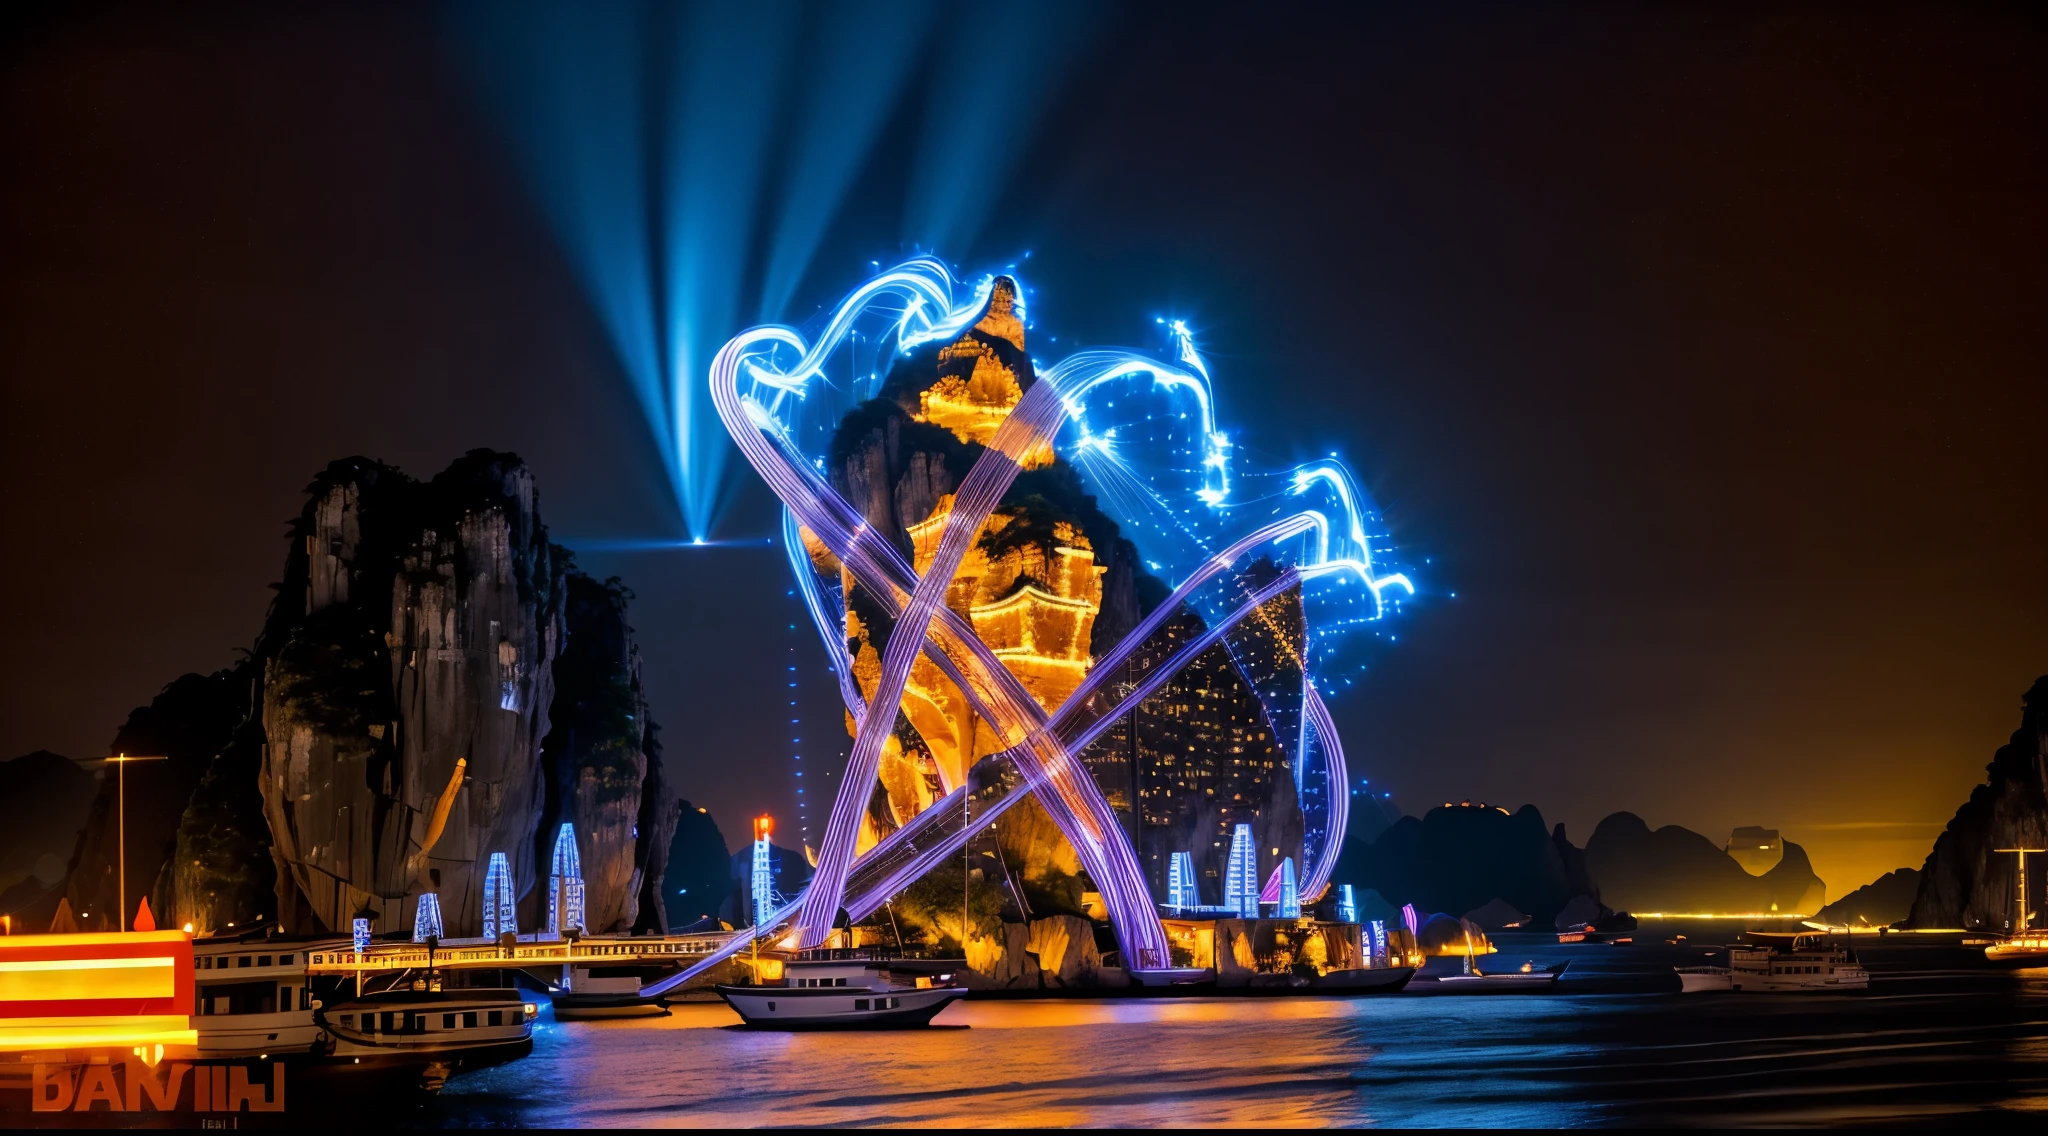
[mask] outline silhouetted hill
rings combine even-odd
[[[1535,926],[1547,926],[1573,896],[1571,874],[1539,811],[1531,804],[1510,815],[1505,809],[1465,804],[1431,809],[1422,818],[1402,817],[1370,844],[1347,844],[1337,879],[1377,892],[1395,907],[1412,903],[1421,911],[1463,914],[1497,899],[1532,917]]]
[[[2014,912],[2016,856],[1995,854],[1997,848],[2048,846],[2048,738],[2048,676],[2042,676],[2023,697],[2022,723],[1987,767],[1987,778],[1957,811],[1923,865],[1919,889],[1908,918],[1910,926],[2007,928]],[[2038,874],[2030,879],[2030,908],[2039,903],[2042,892]]]
[[[1901,868],[1853,891],[1821,910],[1815,919],[1831,924],[1886,926],[1907,919],[1920,886],[1922,873],[1910,868]]]
[[[96,789],[95,774],[66,758],[46,751],[38,751],[0,764],[0,801],[8,804],[7,824],[0,825],[0,890],[11,888],[33,874],[40,881],[34,890],[40,892],[63,878],[65,863],[73,849]]]
[[[1641,818],[1624,811],[1606,817],[1594,831],[1585,849],[1586,867],[1599,886],[1603,901],[1612,908],[1637,912],[1736,913],[1766,912],[1813,913],[1824,904],[1825,891],[1803,849],[1787,840],[1782,861],[1763,877],[1750,876],[1726,851],[1706,837],[1675,825],[1651,830]]]
[[[668,854],[664,900],[671,928],[686,928],[706,918],[717,919],[734,889],[731,855],[721,831],[707,811],[686,800],[680,801],[680,816]]]

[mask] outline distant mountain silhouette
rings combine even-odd
[[[1572,867],[1552,837],[1539,811],[1531,804],[1512,814],[1498,808],[1467,804],[1430,809],[1422,818],[1402,817],[1370,843],[1348,842],[1335,878],[1352,883],[1361,892],[1371,888],[1396,907],[1411,903],[1424,912],[1466,913],[1496,900],[1532,917],[1532,925],[1546,928],[1575,894]]]
[[[1832,924],[1886,926],[1906,919],[1921,884],[1922,874],[1913,868],[1902,868],[1886,874],[1875,881],[1856,889],[1821,910],[1816,916],[1816,920]]]
[[[1599,822],[1585,849],[1586,865],[1605,902],[1613,908],[1637,912],[1734,913],[1775,912],[1813,914],[1825,903],[1825,885],[1815,876],[1803,848],[1787,840],[1781,862],[1761,877],[1749,875],[1723,848],[1702,835],[1675,825],[1652,830],[1635,814],[1620,811]]]
[[[16,805],[6,825],[0,827],[0,890],[11,888],[33,875],[39,882],[31,889],[38,894],[60,880],[97,788],[95,775],[66,758],[47,751],[37,751],[0,764],[0,800]]]

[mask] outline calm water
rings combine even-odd
[[[448,1125],[712,1126],[743,1125],[1463,1126],[1849,1124],[2048,1112],[2048,979],[1896,977],[1863,996],[1692,996],[1641,994],[1458,997],[1411,994],[1352,999],[1047,1000],[955,1003],[931,1030],[878,1033],[759,1033],[732,1028],[737,1018],[722,1005],[678,1005],[671,1017],[607,1023],[543,1021],[529,1059],[456,1078],[421,1120]]]

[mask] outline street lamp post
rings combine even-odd
[[[117,931],[126,931],[125,882],[125,766],[130,763],[168,760],[167,755],[127,755],[123,753],[102,760],[117,767]]]

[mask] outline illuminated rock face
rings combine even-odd
[[[474,451],[425,485],[379,463],[356,459],[334,463],[310,488],[312,499],[298,522],[281,592],[257,649],[262,674],[256,709],[262,755],[259,780],[277,875],[276,913],[288,931],[340,931],[361,910],[372,912],[378,930],[411,927],[418,894],[437,892],[449,937],[479,934],[484,873],[492,852],[509,856],[523,927],[539,923],[538,871],[547,851],[535,834],[560,819],[577,823],[593,926],[633,925],[644,905],[649,863],[658,873],[667,853],[650,847],[673,830],[673,792],[663,784],[637,684],[637,657],[624,621],[623,591],[573,575],[567,552],[547,541],[530,472],[513,455]],[[560,735],[553,733],[557,686],[570,691]],[[591,602],[571,620],[571,586]],[[563,651],[572,630],[584,635],[573,651]]]
[[[1219,645],[1141,708],[1135,755],[1114,770],[1115,758],[1132,751],[1130,731],[1092,747],[1086,759],[1111,806],[1131,818],[1142,864],[1159,867],[1154,885],[1162,897],[1169,851],[1194,849],[1199,866],[1220,871],[1211,844],[1240,820],[1253,824],[1261,845],[1299,851],[1304,830],[1288,745],[1282,743],[1258,696],[1270,692],[1289,729],[1298,734],[1302,635],[1299,599],[1290,593],[1231,640],[1239,659]],[[945,599],[1044,708],[1059,708],[1086,677],[1094,659],[1123,638],[1142,619],[1141,586],[1162,597],[1167,589],[1138,569],[1136,551],[1086,493],[1072,467],[1041,446],[971,544]],[[875,400],[848,414],[835,438],[829,469],[838,490],[923,573],[934,560],[958,483],[1034,379],[1013,284],[999,277],[984,310],[962,334],[899,358]],[[962,695],[928,658],[919,657],[910,671],[895,735],[884,745],[875,797],[855,848],[863,851],[966,779],[976,761],[1002,749],[1001,741],[971,714]],[[1030,887],[1059,890],[1080,870],[1075,854],[1035,802],[1007,812],[999,823],[1002,851]],[[873,694],[892,622],[820,543],[805,537],[814,567],[838,579],[848,600],[845,636],[853,677],[865,696]],[[1201,630],[1190,614],[1162,633],[1159,649]]]
[[[1028,355],[1024,355],[1024,328],[1017,304],[1016,286],[1008,276],[995,279],[985,311],[968,331],[938,351],[938,380],[918,392],[914,418],[951,430],[961,441],[988,444],[1032,380]],[[1053,462],[1051,446],[1042,443],[1026,453],[1022,465],[1035,469]]]
[[[478,934],[484,868],[491,852],[507,852],[522,894],[535,879],[532,844],[542,805],[539,753],[553,691],[552,665],[561,641],[562,565],[539,524],[530,472],[498,455],[471,455],[426,487],[339,481],[315,499],[305,535],[307,606],[304,620],[267,666],[261,713],[268,744],[262,782],[287,925],[306,930],[338,930],[364,907],[378,914],[381,928],[411,926],[413,896],[438,891],[449,935]],[[458,758],[466,765],[439,833],[429,821],[455,775]],[[411,537],[387,578],[378,562],[398,539],[397,529]]]
[[[883,397],[849,415],[835,441],[833,471],[838,488],[878,530],[894,539],[921,573],[934,560],[957,484],[1035,379],[1024,346],[1024,329],[1013,282],[998,277],[981,316],[956,338],[900,361],[883,386]],[[1097,549],[1072,512],[1035,493],[1029,472],[980,530],[947,592],[946,604],[964,618],[1042,706],[1056,709],[1088,673],[1109,566],[1097,564]],[[908,678],[897,734],[886,743],[879,771],[880,794],[856,845],[862,851],[965,779],[975,760],[1002,749],[1000,740],[969,712],[963,696],[928,659],[920,657]],[[849,601],[845,629],[853,675],[865,695],[874,690],[891,621],[863,596],[853,580],[818,542],[806,539],[815,566],[839,577]],[[1126,630],[1136,620],[1130,547],[1108,526],[1113,555],[1126,561],[1114,578],[1123,590],[1115,609]],[[1051,447],[1042,445],[1025,454],[1024,466],[1061,481],[1066,497],[1080,496],[1070,470],[1055,470]]]

